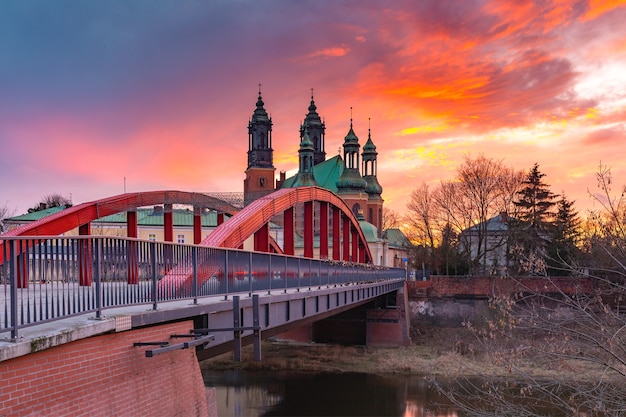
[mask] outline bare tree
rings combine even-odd
[[[412,239],[418,243],[428,246],[432,251],[435,247],[436,219],[437,214],[435,212],[436,208],[432,200],[432,196],[429,187],[426,183],[422,183],[419,187],[412,191],[409,202],[407,205],[408,212],[407,221],[411,230]]]
[[[62,206],[71,207],[72,203],[71,199],[60,194],[56,193],[44,196],[38,204],[32,208],[28,210],[29,213],[52,207],[60,207]]]
[[[6,202],[2,205],[0,205],[0,233],[4,233],[4,220],[7,218],[11,217],[15,214],[16,210],[15,208],[11,209],[9,208],[8,203],[8,202]]]
[[[622,187],[616,196],[611,193],[612,177],[609,169],[601,167],[597,175],[600,193],[594,196],[602,208],[591,221],[594,225],[592,232],[584,237],[589,240],[583,248],[594,251],[585,268],[563,261],[562,268],[571,270],[572,277],[559,279],[546,276],[514,281],[519,289],[512,294],[494,294],[490,301],[494,314],[482,323],[466,323],[475,338],[476,348],[486,361],[502,368],[510,376],[504,379],[485,374],[479,384],[470,379],[461,380],[456,388],[441,390],[469,415],[490,416],[540,416],[551,415],[584,416],[626,416],[626,316],[624,309],[626,292],[626,187]],[[569,375],[560,375],[557,370],[569,370]],[[593,259],[595,255],[601,257],[600,262]],[[554,371],[551,375],[545,374],[546,370]],[[544,371],[538,377],[537,369]]]
[[[393,228],[399,228],[402,224],[402,220],[400,214],[393,210],[385,207],[384,206],[382,216],[382,231]]]
[[[467,258],[472,272],[486,273],[487,268],[487,262],[489,251],[499,250],[499,247],[506,244],[506,238],[502,237],[498,242],[493,241],[488,242],[488,220],[502,213],[510,213],[513,197],[519,188],[523,174],[505,166],[501,161],[490,159],[481,155],[474,159],[466,157],[463,164],[458,168],[456,180],[443,182],[438,190],[433,193],[433,200],[437,203],[439,213],[443,216],[440,224],[449,225],[459,234],[459,243]]]

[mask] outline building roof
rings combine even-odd
[[[504,232],[508,230],[508,216],[504,212],[485,221],[468,228],[461,233],[470,233],[477,232],[483,228],[486,222],[486,231],[494,233],[499,232]]]
[[[413,246],[413,245],[403,232],[399,229],[395,228],[391,228],[383,231],[383,238],[386,239],[390,247],[397,248],[408,248]]]
[[[359,220],[359,224],[363,232],[365,238],[368,243],[378,242],[380,240],[378,236],[378,230],[376,226],[364,220]]]
[[[337,188],[336,184],[344,169],[343,159],[338,154],[334,157],[326,160],[314,166],[313,167],[313,175],[319,186],[335,193],[337,192]],[[290,188],[294,185],[297,175],[295,175],[286,179],[285,180],[280,188]]]
[[[64,205],[62,206],[58,206],[32,212],[4,219],[5,221],[19,223],[28,223],[33,222],[57,213],[69,207]]]
[[[137,220],[138,226],[164,226],[164,220],[162,207],[156,206],[161,208],[137,208]],[[62,206],[60,207],[54,207],[5,219],[13,223],[30,223],[59,212],[68,207]],[[173,225],[176,227],[193,227],[193,211],[188,209],[173,209]],[[104,217],[93,221],[91,225],[114,224],[126,224],[127,220],[127,212],[121,212]],[[204,211],[201,216],[203,227],[217,227],[217,213],[213,211]]]

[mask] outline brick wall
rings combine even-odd
[[[432,276],[429,281],[408,281],[409,298],[432,297],[467,297],[486,298],[495,294],[511,294],[517,292],[555,293],[561,290],[567,294],[572,294],[578,291],[583,293],[592,291],[594,287],[594,281],[586,278],[560,277],[552,277],[548,279],[540,277],[527,277],[512,279],[492,277],[444,276]]]
[[[0,393],[0,416],[207,416],[209,412],[207,402],[207,395],[194,349],[178,350],[146,359],[144,351],[149,347],[133,347],[134,342],[145,341],[167,341],[171,334],[187,333],[193,326],[192,322],[178,323],[92,337],[56,347],[0,363],[0,379],[2,386]]]

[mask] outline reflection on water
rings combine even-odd
[[[218,412],[219,417],[240,416],[355,416],[456,417],[453,407],[434,391],[422,377],[386,376],[352,373],[331,374],[327,373],[259,372],[239,371],[214,372],[205,370],[203,373],[206,386],[215,387]]]

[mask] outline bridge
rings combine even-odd
[[[363,344],[405,344],[408,339],[404,269],[372,266],[372,258],[356,217],[339,197],[317,186],[279,190],[239,210],[224,201],[202,194],[177,191],[162,191],[126,194],[78,205],[0,236],[0,281],[3,291],[0,301],[0,374],[10,388],[0,393],[0,402],[7,415],[44,414],[66,413],[74,407],[77,414],[115,415],[124,414],[203,414],[207,405],[197,361],[231,350],[239,360],[242,346],[253,343],[255,359],[261,360],[261,339],[280,335],[307,340],[338,340],[360,328]],[[137,240],[137,207],[164,204],[164,242]],[[194,244],[173,244],[172,206],[181,204],[194,206]],[[126,213],[127,237],[91,235],[91,221],[116,213]],[[216,210],[219,226],[205,238],[201,237],[200,213],[205,209]],[[107,387],[96,395],[89,389],[94,384]],[[302,236],[302,248],[296,257],[296,238]],[[75,405],[75,400],[89,396],[89,404]],[[278,224],[282,234],[270,233],[270,226]],[[62,235],[77,229],[78,235]],[[136,393],[131,401],[128,392]]]

